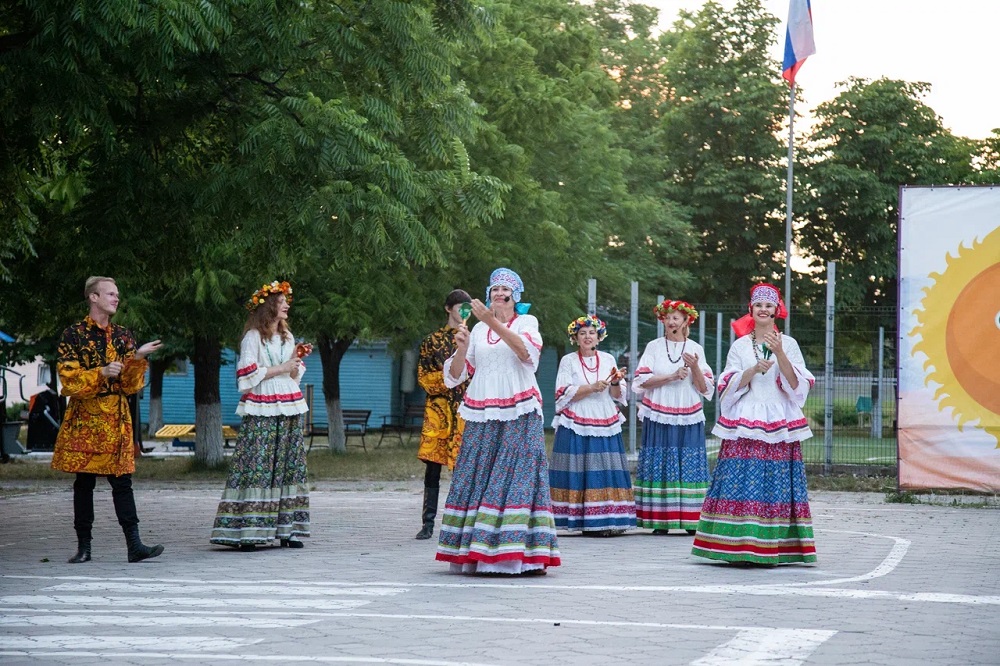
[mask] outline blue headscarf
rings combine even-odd
[[[512,292],[512,298],[515,303],[515,309],[517,314],[526,314],[530,307],[530,303],[521,303],[521,297],[524,290],[524,286],[522,281],[518,274],[510,269],[502,267],[496,269],[491,273],[488,286],[486,292],[486,307],[491,307],[490,291],[496,286],[504,286],[510,288]]]

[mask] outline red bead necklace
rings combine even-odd
[[[596,377],[599,378],[600,361],[600,357],[599,353],[595,353],[596,362],[595,367],[591,368],[584,362],[584,358],[582,354],[582,351],[578,350],[578,359],[584,371],[583,375],[588,384],[592,383],[587,376],[588,371],[595,374]]]
[[[493,332],[492,328],[488,328],[487,333],[487,341],[489,345],[494,345],[500,342],[503,339],[498,335],[496,340],[493,340],[492,337]],[[517,314],[513,314],[515,315],[507,322],[506,327],[509,329],[518,316]]]

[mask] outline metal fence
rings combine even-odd
[[[895,474],[897,462],[896,415],[896,314],[893,308],[837,308],[832,319],[832,372],[827,374],[827,314],[822,306],[793,308],[791,315],[791,334],[799,344],[808,367],[817,380],[803,409],[814,436],[803,444],[803,456],[811,470],[821,472],[851,471],[866,474]],[[746,313],[746,304],[710,304],[703,307],[690,335],[704,347],[709,364],[718,375],[724,367],[729,348],[734,339],[729,323]],[[618,357],[621,365],[628,365],[630,314],[600,309],[598,314],[608,322],[609,335],[600,348]],[[639,303],[637,358],[647,343],[659,334],[651,303]],[[705,404],[709,456],[718,450],[719,442],[712,440],[711,430],[717,418],[718,397]],[[636,424],[635,442],[641,442],[641,424]]]

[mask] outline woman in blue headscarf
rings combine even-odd
[[[478,321],[471,333],[463,323],[455,335],[456,351],[444,364],[445,386],[457,386],[471,378],[458,412],[466,424],[445,507],[436,559],[451,563],[453,571],[466,573],[543,575],[549,566],[559,566],[560,560],[551,503],[542,415],[542,400],[535,376],[542,347],[537,318],[527,314],[529,305],[520,302],[524,287],[519,275],[507,268],[498,268],[490,275],[486,304],[474,298],[471,309]]]

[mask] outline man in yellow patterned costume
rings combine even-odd
[[[443,384],[443,364],[455,351],[454,334],[463,321],[459,313],[459,305],[471,302],[469,294],[459,288],[447,294],[444,308],[448,315],[448,322],[425,338],[420,347],[418,370],[418,382],[427,394],[418,458],[425,462],[424,498],[422,516],[422,528],[414,538],[424,540],[432,537],[438,505],[441,469],[444,464],[453,469],[459,451],[464,423],[457,413],[468,381],[450,390]]]
[[[64,331],[58,346],[58,370],[63,395],[70,397],[68,407],[57,438],[51,465],[53,469],[76,474],[74,485],[74,525],[78,540],[78,551],[68,562],[75,563],[90,561],[94,514],[93,493],[98,476],[106,476],[112,488],[112,497],[117,517],[126,537],[129,562],[136,562],[162,554],[162,545],[147,547],[141,541],[131,479],[134,470],[135,444],[127,396],[137,393],[145,385],[146,357],[161,347],[159,339],[137,347],[134,336],[126,329],[110,322],[119,305],[118,289],[112,277],[88,277],[84,292],[89,305],[89,315]]]

